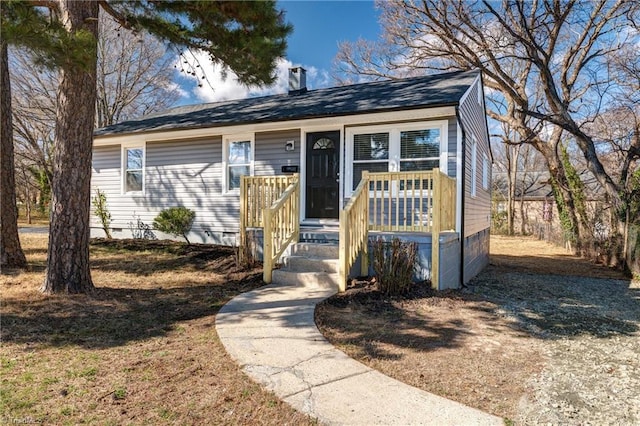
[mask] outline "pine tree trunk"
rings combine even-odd
[[[68,63],[62,66],[60,84],[58,90],[56,128],[54,148],[50,232],[46,278],[41,291],[48,293],[90,293],[93,289],[89,266],[90,208],[90,187],[92,148],[96,97],[96,59],[91,62],[83,65]],[[81,1],[59,0],[61,21],[72,35],[80,30],[89,31],[97,39],[98,3],[91,1]]]
[[[5,267],[13,268],[18,267],[22,268],[28,265],[20,244],[17,222],[18,215],[16,203],[14,153],[10,81],[9,76],[7,44],[0,41],[1,47],[0,74],[1,116],[0,173],[0,268]]]

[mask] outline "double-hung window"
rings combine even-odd
[[[488,190],[489,188],[490,163],[487,155],[483,153],[483,160],[482,181],[482,185],[483,189]]]
[[[357,186],[361,180],[363,171],[376,172],[415,171],[426,171],[446,164],[447,146],[447,121],[434,121],[426,123],[402,123],[386,125],[348,128],[346,132],[347,148],[347,165],[351,161],[353,165],[351,170],[347,167],[345,171],[350,186],[348,196]]]
[[[355,134],[353,138],[353,191],[360,181],[364,170],[371,172],[385,172],[389,170],[389,133],[364,133],[360,134]]]
[[[142,193],[144,189],[144,147],[137,147],[127,147],[123,148],[123,166],[124,170],[123,183],[123,193]]]
[[[243,137],[226,137],[225,140],[225,191],[237,191],[240,187],[240,177],[244,175],[251,175],[253,167],[253,138],[249,136]]]
[[[400,131],[400,171],[418,171],[431,170],[439,166],[440,146],[440,128],[419,130],[405,131]]]

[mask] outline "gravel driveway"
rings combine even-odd
[[[545,342],[543,352],[546,359],[544,369],[528,382],[528,395],[520,400],[516,424],[537,425],[541,424],[564,425],[640,425],[640,282],[634,281],[537,274],[508,271],[506,266],[490,268],[478,277],[466,291],[483,296],[499,305],[503,315],[515,319],[521,328]]]

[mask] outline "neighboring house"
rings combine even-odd
[[[552,187],[546,178],[538,187],[522,195],[517,194],[515,198],[514,225],[514,231],[522,235],[532,235],[558,245],[565,246],[568,250],[572,250],[572,244],[570,236],[562,228],[560,215],[558,211]],[[614,212],[609,208],[604,196],[596,185],[585,185],[585,198],[584,202],[587,217],[591,218],[592,236],[597,243],[603,243],[610,238],[610,224],[615,222],[611,216]],[[494,192],[493,211],[494,226],[499,225],[495,231],[499,233],[506,231],[507,201],[500,197],[496,197]]]
[[[455,180],[455,205],[447,206],[456,223],[447,241],[453,241],[455,256],[448,257],[452,274],[446,287],[456,287],[474,277],[488,262],[490,216],[491,158],[480,71],[456,72],[397,80],[381,81],[306,91],[304,69],[295,68],[290,71],[290,92],[285,94],[174,108],[165,112],[98,129],[94,141],[92,186],[105,192],[111,216],[114,237],[129,237],[139,220],[148,226],[162,209],[182,205],[196,211],[196,217],[189,238],[191,242],[237,244],[240,221],[240,188],[242,175],[261,176],[299,173],[300,193],[299,220],[302,226],[329,227],[336,224],[340,213],[352,196],[365,170],[372,172],[421,171],[436,168]],[[92,217],[92,236],[102,236],[98,218]]]

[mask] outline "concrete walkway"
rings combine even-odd
[[[390,378],[352,359],[326,341],[315,326],[314,309],[316,304],[333,294],[333,290],[307,287],[270,285],[238,296],[225,305],[216,316],[216,330],[226,350],[242,367],[246,373],[298,410],[318,419],[322,424],[367,425],[503,425],[502,419],[472,408],[420,390]]]

